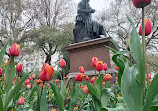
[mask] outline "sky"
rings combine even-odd
[[[101,11],[103,7],[104,8],[108,6],[108,2],[107,1],[109,0],[90,0],[90,6],[97,11]],[[78,3],[82,0],[75,0],[76,3]]]

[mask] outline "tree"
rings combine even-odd
[[[34,29],[30,31],[28,35],[28,39],[27,39],[28,41],[33,43],[33,47],[34,47],[38,50],[42,50],[46,56],[45,63],[51,64],[51,56],[61,49],[62,48],[69,44],[72,40],[73,38],[72,34],[67,31],[67,29],[58,29],[54,27],[50,27],[45,25],[43,26],[42,26],[38,29]]]
[[[109,36],[115,39],[120,47],[120,48],[125,49],[123,48],[127,46],[127,41],[130,36],[131,27],[130,24],[126,18],[126,14],[128,14],[134,21],[136,28],[138,29],[141,23],[141,10],[135,8],[133,5],[131,0],[113,0],[110,5],[110,8],[104,10],[97,18],[100,22],[104,24],[108,36]],[[157,48],[158,40],[158,19],[158,11],[157,9],[158,5],[158,1],[156,0],[152,0],[152,1],[151,5],[148,6],[145,11],[146,13],[146,19],[148,16],[151,20],[153,24],[153,29],[151,34],[146,39],[146,45],[148,50],[147,51],[151,53],[153,53],[153,51],[158,51],[158,46]]]

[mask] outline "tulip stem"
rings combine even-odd
[[[146,66],[146,61],[145,56],[146,58],[146,53],[145,40],[145,31],[144,18],[144,6],[142,9],[142,41],[143,55],[143,61],[142,74],[142,106],[144,103],[144,94],[145,84],[145,80]]]
[[[65,72],[64,68],[62,68],[63,74],[63,81],[65,84]]]

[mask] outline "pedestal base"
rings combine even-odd
[[[72,74],[75,72],[79,72],[79,67],[82,66],[84,67],[85,71],[88,71],[95,70],[94,66],[93,68],[92,65],[92,59],[93,57],[97,57],[100,60],[107,64],[110,69],[111,67],[111,63],[109,49],[108,49],[104,46],[106,45],[110,47],[113,47],[114,49],[114,47],[111,40],[113,40],[109,37],[105,38],[101,38],[88,41],[72,44],[66,47],[66,50],[69,52],[70,56],[70,70]]]

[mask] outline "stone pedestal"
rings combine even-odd
[[[65,49],[69,52],[70,56],[70,68],[71,74],[77,74],[75,73],[79,72],[79,67],[82,66],[83,66],[86,72],[90,72],[96,68],[92,67],[92,59],[93,57],[97,57],[98,59],[102,61],[108,65],[109,69],[111,68],[111,63],[109,49],[108,49],[104,46],[106,45],[110,47],[114,47],[112,43],[112,39],[109,37],[105,38],[101,38],[88,41],[72,44],[66,47]]]

